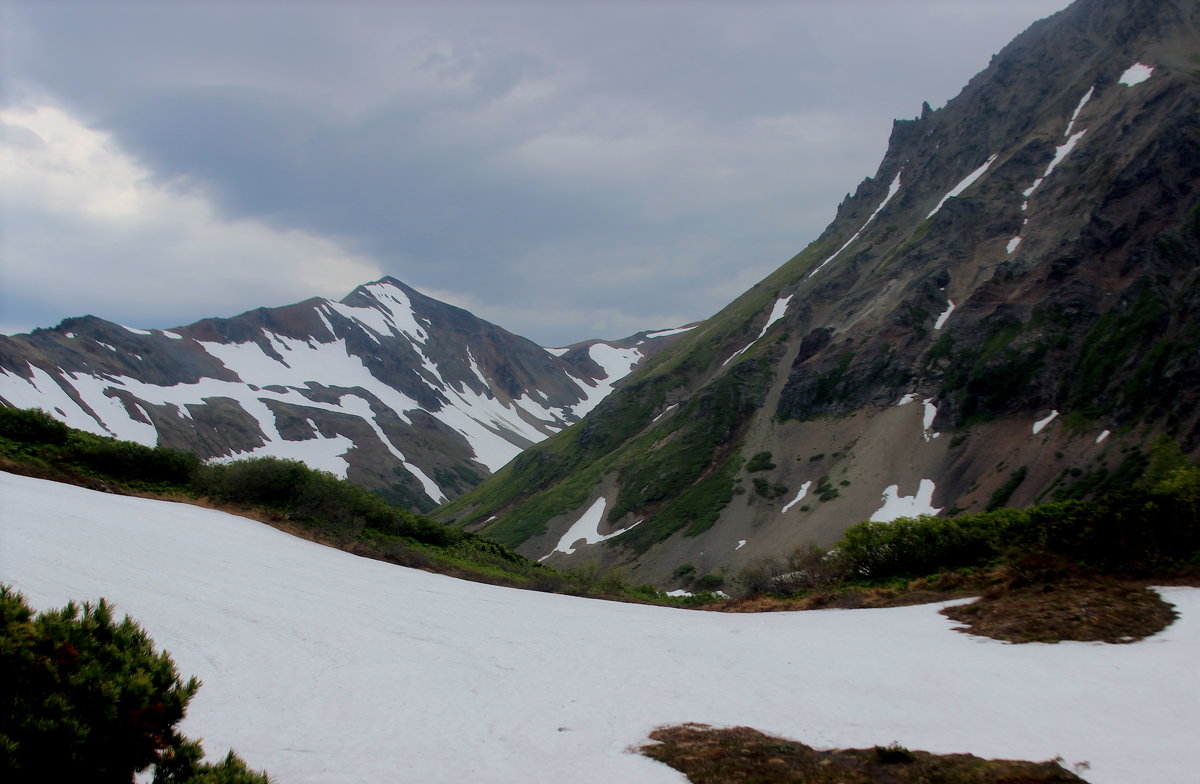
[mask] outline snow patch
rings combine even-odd
[[[651,422],[657,422],[673,410],[678,407],[677,403],[670,405],[655,417]]]
[[[134,334],[140,335],[144,335],[149,336],[153,334],[151,331],[140,329],[135,328],[123,325],[117,325]]]
[[[1032,427],[1032,433],[1036,435],[1058,416],[1060,413],[1056,410],[1052,410],[1049,415],[1035,422]]]
[[[916,393],[910,392],[902,396],[902,398],[894,405],[898,406],[902,406],[914,401],[917,397]]]
[[[953,301],[948,299],[946,308],[939,316],[934,325],[934,330],[941,330],[949,317],[956,307]]]
[[[1070,119],[1067,127],[1064,133],[1064,137],[1070,137],[1072,134],[1073,127],[1085,105],[1089,102],[1093,95],[1095,90],[1094,84],[1084,95],[1078,103]]]
[[[932,507],[932,497],[935,490],[935,485],[933,481],[928,479],[921,479],[916,494],[912,496],[900,496],[898,484],[889,485],[883,492],[882,497],[883,505],[868,519],[873,522],[890,522],[901,517],[913,517],[921,515],[937,515],[942,509]]]
[[[615,537],[630,530],[642,521],[635,523],[624,529],[618,530],[606,535],[599,534],[598,529],[603,520],[603,516],[606,506],[606,499],[601,495],[581,516],[561,538],[559,542],[553,550],[538,560],[544,560],[555,552],[561,552],[569,555],[575,552],[574,545],[582,538],[586,544],[596,544]]]
[[[161,334],[165,336],[170,339],[177,340],[182,340],[183,336],[177,333],[170,331],[163,330]]]
[[[783,506],[781,510],[781,514],[785,513],[793,506],[803,499],[806,495],[812,484],[811,479],[802,484],[797,494],[793,499]]]
[[[1106,429],[1097,436],[1095,443],[1100,444],[1110,436],[1110,430]]]
[[[1019,246],[1022,240],[1021,236],[1017,235],[1010,239],[1007,244],[1006,247],[1007,254],[1012,254]]]
[[[543,350],[552,355],[557,357],[561,357],[571,349],[567,348],[547,348],[543,347]]]
[[[1139,62],[1134,64],[1124,71],[1117,83],[1128,86],[1135,86],[1144,82],[1149,79],[1153,72],[1154,68]]]
[[[743,547],[744,547],[748,540],[742,539],[737,541],[738,542],[735,548],[735,550],[739,550]]]
[[[937,408],[933,403],[933,398],[927,398],[923,400],[923,440],[927,442],[940,436],[940,433],[932,431],[932,426],[937,414]]]
[[[969,174],[945,195],[942,198],[934,209],[927,215],[926,220],[932,217],[938,213],[947,200],[954,198],[960,195],[979,179],[998,158],[998,154],[994,154],[989,157],[985,163]]]

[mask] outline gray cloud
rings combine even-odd
[[[1066,4],[1065,0],[1029,0],[1000,4],[979,0],[819,2],[501,3],[11,3],[6,6],[6,95],[9,105],[57,102],[137,161],[159,189],[208,202],[218,222],[254,221],[273,231],[319,238],[411,284],[453,300],[518,333],[554,345],[703,318],[790,257],[822,230],[841,198],[878,165],[894,117],[914,116],[925,99],[937,106],[955,94],[1016,32]],[[102,300],[86,310],[142,326],[158,326],[155,308]],[[32,302],[18,320],[44,326],[70,314]],[[127,253],[157,254],[152,236],[133,234],[116,243]],[[88,247],[64,244],[58,268],[88,263]],[[70,222],[71,216],[41,212],[29,223]],[[228,313],[217,286],[205,312]],[[280,265],[263,263],[264,275],[279,276]]]

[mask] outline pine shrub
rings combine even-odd
[[[35,615],[21,594],[0,584],[0,746],[0,777],[11,784],[51,781],[130,782],[136,773],[155,767],[154,783],[266,784],[266,775],[252,772],[232,753],[216,766],[201,762],[200,745],[181,736],[175,728],[201,683],[194,678],[182,681],[169,654],[157,651],[150,636],[128,617],[118,623],[105,599]]]

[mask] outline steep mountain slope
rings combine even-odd
[[[392,278],[359,287],[340,302],[317,299],[163,331],[128,328],[90,316],[65,320],[56,328],[0,339],[0,404],[42,408],[74,427],[144,443],[183,448],[207,457],[274,455],[299,459],[373,489],[409,507],[426,510],[472,486],[528,446],[567,426],[595,406],[634,366],[682,333],[672,330],[637,335],[619,342],[591,341],[564,349],[544,349],[466,312],[423,295]]]
[[[1165,432],[1194,454],[1200,446],[1200,195],[1200,4],[1191,0],[1082,0],[1020,35],[942,109],[896,122],[883,163],[839,206],[835,220],[807,249],[641,369],[581,424],[524,453],[491,480],[440,510],[442,516],[554,563],[590,560],[629,566],[633,578],[672,586],[675,573],[732,573],[757,558],[780,555],[807,541],[828,545],[849,525],[862,520],[1013,504],[1075,493],[1136,474],[1148,439]]]

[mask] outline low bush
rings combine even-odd
[[[180,735],[175,728],[201,684],[193,677],[184,683],[168,653],[158,652],[148,634],[127,617],[118,623],[103,598],[95,604],[69,604],[60,610],[34,614],[22,595],[0,584],[0,704],[0,771],[11,784],[48,781],[131,781],[137,773],[154,767],[154,784],[267,784],[267,775],[251,772],[232,752],[218,765],[203,763],[199,744]]]

